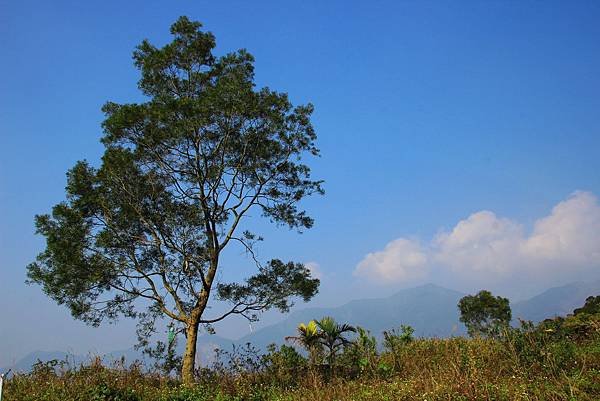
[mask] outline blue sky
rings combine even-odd
[[[25,287],[25,267],[43,247],[42,239],[34,235],[33,218],[64,198],[65,173],[78,159],[98,160],[101,154],[100,108],[105,101],[130,102],[142,100],[136,86],[138,75],[131,61],[132,50],[144,37],[159,45],[169,41],[168,26],[181,14],[200,21],[216,35],[218,55],[244,47],[256,57],[256,84],[287,92],[294,103],[312,102],[321,158],[311,163],[315,177],[325,179],[326,195],[304,203],[316,221],[315,228],[301,235],[256,222],[266,238],[260,249],[261,255],[314,263],[322,274],[323,286],[315,304],[335,305],[356,297],[389,294],[401,288],[429,281],[466,291],[487,287],[517,298],[529,296],[551,285],[599,277],[600,229],[599,222],[600,170],[600,4],[596,2],[461,2],[245,1],[9,2],[0,0],[0,302],[4,315],[0,324],[0,366],[34,349],[110,350],[130,347],[134,339],[131,323],[93,330],[71,319],[67,311],[48,300],[38,287]],[[243,276],[240,259],[234,251],[225,266]],[[239,335],[242,322],[223,326],[223,335]]]

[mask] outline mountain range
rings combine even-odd
[[[199,338],[198,350],[201,360],[206,361],[211,359],[215,348],[231,349],[232,345],[242,345],[249,343],[263,350],[271,343],[283,344],[286,336],[294,335],[299,323],[331,315],[337,321],[363,327],[371,331],[376,337],[381,338],[382,332],[403,325],[409,325],[415,328],[415,336],[438,337],[466,335],[465,327],[459,321],[458,301],[466,294],[431,284],[403,290],[391,296],[383,298],[355,300],[335,308],[307,308],[290,313],[284,320],[251,333],[235,341],[215,335],[204,335]],[[583,304],[588,296],[600,294],[600,280],[593,282],[577,282],[549,289],[530,299],[511,304],[514,322],[521,319],[537,322],[556,316],[564,316]],[[28,371],[37,360],[45,361],[54,359],[63,360],[68,359],[71,363],[78,364],[90,358],[57,351],[51,352],[37,351],[29,354],[11,366],[0,370],[1,373],[11,368],[15,371]],[[104,360],[117,360],[124,356],[129,361],[142,360],[140,353],[133,349],[114,351],[104,356]],[[181,353],[184,345],[179,344]]]

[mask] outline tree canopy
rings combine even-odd
[[[577,316],[578,315],[589,315],[600,314],[600,296],[590,296],[586,298],[585,303],[582,307],[574,309],[573,314]]]
[[[501,328],[506,326],[510,323],[512,315],[508,299],[498,296],[493,296],[492,293],[486,290],[482,290],[475,295],[469,295],[464,297],[459,301],[458,306],[461,314],[460,321],[464,323],[467,328],[469,335],[474,336],[480,335],[493,337],[499,334]]]
[[[51,214],[36,216],[37,232],[46,238],[46,248],[28,268],[29,281],[40,284],[51,298],[69,307],[74,317],[94,325],[123,316],[139,318],[141,339],[153,333],[155,318],[168,317],[186,334],[187,344],[183,362],[183,378],[188,384],[193,378],[198,325],[214,323],[231,315],[240,315],[255,321],[259,311],[271,308],[287,311],[292,303],[291,297],[299,297],[306,301],[316,294],[319,283],[303,264],[273,259],[264,263],[255,258],[254,246],[261,236],[241,229],[251,210],[260,210],[269,221],[301,231],[313,226],[313,220],[298,204],[306,196],[323,193],[322,181],[312,179],[304,158],[318,155],[315,132],[310,120],[312,105],[293,106],[285,93],[255,88],[253,58],[247,51],[241,50],[218,57],[214,55],[215,37],[209,32],[202,32],[200,23],[181,17],[171,26],[172,42],[158,48],[145,39],[133,53],[134,63],[141,73],[138,86],[146,98],[146,102],[122,104],[107,102],[102,109],[106,117],[102,125],[105,150],[98,168],[84,159],[67,172],[66,200],[53,207]],[[237,243],[250,254],[259,271],[242,283],[218,282],[217,277],[221,252],[231,243]],[[205,313],[210,299],[224,300],[232,306],[224,313],[210,317]]]

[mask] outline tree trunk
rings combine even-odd
[[[186,331],[186,346],[184,356],[183,355],[182,374],[183,384],[190,387],[195,381],[195,368],[196,350],[198,334],[199,324],[198,319],[191,318]]]
[[[206,277],[207,288],[202,291],[197,306],[191,311],[186,330],[186,347],[183,358],[182,365],[182,380],[184,385],[189,387],[193,385],[195,381],[195,368],[196,350],[199,327],[199,323],[202,315],[206,307],[210,294],[210,290],[218,265],[218,253],[211,260],[211,266]]]

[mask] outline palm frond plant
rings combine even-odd
[[[310,365],[314,366],[319,363],[322,355],[321,333],[317,323],[312,319],[308,324],[300,323],[297,329],[297,336],[291,336],[285,337],[286,341],[291,341],[296,343],[306,349],[308,353]]]
[[[315,322],[319,330],[320,328],[320,336],[319,341],[327,350],[327,362],[330,367],[334,365],[337,353],[340,349],[350,344],[352,342],[344,336],[345,333],[356,332],[356,328],[348,324],[339,324],[331,317],[325,317]]]

